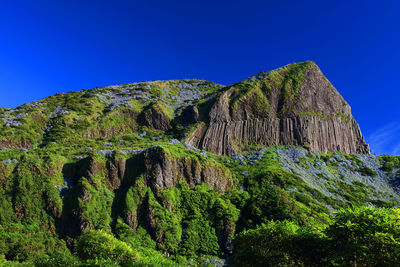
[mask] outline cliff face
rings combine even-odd
[[[247,145],[299,145],[304,146],[315,152],[341,151],[347,153],[370,153],[369,148],[361,134],[358,124],[351,115],[351,108],[337,91],[324,76],[316,64],[312,62],[306,62],[289,65],[271,72],[261,73],[246,80],[233,85],[220,95],[209,112],[209,124],[199,126],[185,141],[190,144],[214,153],[231,155],[239,151]]]
[[[166,131],[170,128],[170,120],[167,115],[163,111],[159,104],[153,104],[148,109],[143,111],[140,115],[138,119],[139,122],[148,127],[155,129]]]
[[[192,188],[196,185],[204,182],[208,184],[212,189],[220,192],[224,192],[229,189],[233,189],[233,182],[230,172],[222,165],[209,161],[203,164],[200,162],[198,158],[184,157],[176,157],[159,147],[155,147],[144,153],[143,157],[144,162],[143,163],[146,183],[155,190],[176,186],[178,182],[184,181]]]

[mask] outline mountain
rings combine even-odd
[[[209,114],[209,124],[198,128],[189,138],[188,142],[214,153],[232,155],[247,145],[299,145],[308,147],[311,151],[324,153],[328,152],[341,151],[347,153],[370,153],[369,148],[361,134],[359,127],[352,115],[350,107],[322,73],[316,64],[312,62],[305,62],[290,65],[268,72],[261,73],[228,87],[212,107]]]
[[[348,104],[325,77],[315,63],[307,61],[288,65],[278,69],[261,73],[229,86],[198,79],[144,82],[104,87],[59,94],[12,109],[0,109],[0,245],[0,263],[7,265],[17,261],[52,266],[118,264],[123,266],[140,265],[173,265],[243,263],[240,257],[247,231],[272,222],[290,221],[302,227],[309,227],[318,232],[330,226],[336,211],[355,206],[397,207],[399,203],[400,157],[372,155]]]

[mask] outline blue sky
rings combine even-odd
[[[237,1],[233,0],[195,1],[125,1],[121,0],[107,1],[72,1],[0,1],[0,107],[13,107],[60,92],[92,88],[98,86],[161,79],[202,78],[225,84],[230,84],[264,70],[272,69],[293,62],[312,60],[318,64],[324,73],[352,107],[353,114],[375,153],[400,154],[399,70],[400,54],[400,1]]]

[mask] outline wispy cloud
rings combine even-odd
[[[393,122],[383,126],[370,134],[370,135],[366,137],[367,141],[370,145],[372,153],[381,154],[400,155],[400,122]]]

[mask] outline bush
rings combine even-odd
[[[382,170],[389,172],[392,172],[395,168],[399,168],[400,166],[400,156],[381,155],[379,158],[382,164]]]
[[[238,266],[312,266],[322,261],[324,253],[323,254],[324,240],[316,233],[312,232],[310,228],[305,227],[301,227],[292,222],[286,221],[271,221],[266,224],[262,224],[259,228],[244,231],[235,237],[234,243],[235,247],[234,264]]]
[[[360,168],[359,171],[362,175],[367,176],[374,177],[378,174],[375,171],[370,168],[366,166],[364,166]]]
[[[111,260],[116,263],[123,266],[130,266],[134,264],[139,260],[139,256],[135,253],[131,247],[124,242],[117,239],[113,236],[101,230],[90,230],[81,235],[77,241],[76,250],[78,255],[80,259],[85,260]]]
[[[400,259],[400,209],[387,209],[385,208],[377,209],[369,207],[363,207],[354,209],[347,209],[337,213],[334,223],[326,230],[326,234],[331,243],[330,250],[330,261],[337,265],[346,266],[397,266]]]
[[[68,250],[64,241],[59,239],[48,231],[41,230],[40,227],[34,224],[30,225],[25,225],[13,223],[9,225],[5,228],[0,225],[0,256],[4,255],[7,260],[14,261],[34,261],[48,258],[57,253],[62,253],[65,255],[70,255],[69,250]]]
[[[400,259],[400,209],[362,207],[343,210],[337,213],[334,221],[321,233],[314,231],[307,227],[299,226],[295,223],[286,221],[278,222],[271,221],[255,229],[247,230],[237,235],[234,241],[235,248],[234,263],[239,266],[324,266],[328,265],[339,266],[397,266]]]

